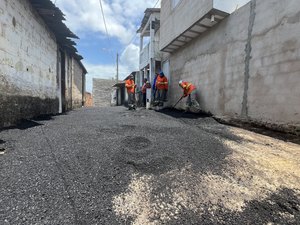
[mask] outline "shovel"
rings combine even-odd
[[[183,96],[181,96],[181,97],[176,103],[173,107],[174,109],[178,103],[183,99]]]

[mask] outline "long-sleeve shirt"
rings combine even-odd
[[[183,89],[183,93],[184,97],[185,97],[192,93],[192,91],[196,89],[196,88],[192,83],[183,81],[180,85]]]
[[[135,86],[134,80],[131,80],[129,79],[125,81],[125,86],[127,90],[128,93],[135,93],[135,89],[136,85]]]
[[[146,89],[151,88],[151,86],[150,82],[147,81],[147,82],[143,84],[142,89],[142,93],[145,94],[146,93]]]
[[[168,81],[166,77],[164,76],[160,77],[162,76],[158,76],[156,82],[156,88],[159,90],[168,90]]]

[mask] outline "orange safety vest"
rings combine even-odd
[[[168,81],[166,77],[165,76],[161,77],[162,76],[157,76],[156,83],[156,88],[159,90],[168,90]]]
[[[196,87],[191,83],[187,82],[183,82],[179,85],[183,88],[184,94],[183,94],[185,97],[192,93],[192,91],[196,89]]]
[[[128,79],[127,81],[126,79],[125,86],[127,88],[127,92],[130,93],[135,93],[135,89],[136,85],[135,86],[134,80],[132,80]]]

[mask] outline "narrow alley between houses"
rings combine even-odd
[[[291,142],[277,139],[241,129],[220,124],[210,117],[189,115],[165,110],[161,112],[141,109],[130,111],[123,107],[108,107],[106,108],[84,108],[62,115],[50,117],[42,117],[25,121],[18,126],[3,130],[0,135],[0,224],[113,224],[134,224],[138,225],[155,224],[269,224],[300,224],[300,146]]]

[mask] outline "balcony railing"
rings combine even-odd
[[[150,56],[150,43],[148,43],[143,49],[140,54],[140,63],[139,68],[141,69],[145,67],[149,62]]]

